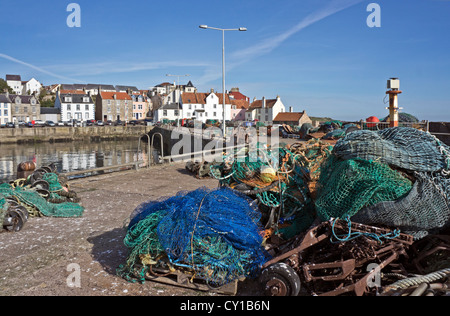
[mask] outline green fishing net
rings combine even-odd
[[[344,218],[355,215],[358,211],[366,207],[385,201],[394,201],[408,194],[412,188],[412,182],[403,176],[399,172],[392,170],[389,166],[373,161],[368,161],[360,159],[350,160],[342,160],[333,155],[323,165],[319,182],[318,195],[316,202],[316,210],[319,218],[325,221],[331,218]]]

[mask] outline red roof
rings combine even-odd
[[[116,95],[116,99],[119,100],[132,100],[131,96],[126,93],[122,92],[106,92],[102,91],[101,94],[101,98],[104,99],[108,99],[112,100],[114,99],[114,95]]]
[[[262,108],[263,102],[262,100],[255,100],[250,106],[250,110],[261,108]],[[277,99],[266,99],[266,108],[273,108],[273,107],[277,101]]]
[[[236,109],[248,109],[249,107],[249,102],[245,100],[231,100],[231,104],[236,106]]]
[[[182,103],[185,104],[206,104],[206,98],[212,93],[183,93],[181,97],[182,99]],[[221,93],[215,93],[215,94],[219,99],[219,104],[223,104],[223,94]],[[226,104],[232,104],[228,95],[225,95],[225,98]]]
[[[235,100],[245,100],[247,101],[248,99],[249,98],[238,91],[232,91],[228,94],[233,95]]]
[[[276,122],[299,122],[302,117],[303,117],[304,113],[305,112],[284,112],[280,113],[275,117],[273,121]]]

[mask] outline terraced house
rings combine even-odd
[[[133,101],[130,95],[126,93],[122,92],[107,92],[101,91],[96,99],[96,115],[95,113],[96,120],[108,121],[123,121],[127,122],[133,119]]]
[[[68,122],[75,119],[81,122],[95,119],[95,108],[94,103],[92,99],[89,94],[79,93],[66,93],[65,94],[63,90],[62,93],[58,93],[55,102],[55,108],[58,108],[60,111],[62,121]]]
[[[38,100],[35,96],[14,95],[10,95],[11,102],[11,110],[12,122],[16,122],[20,121],[27,122],[35,121],[40,119],[40,104]]]
[[[0,94],[0,124],[3,125],[7,123],[7,122],[11,122],[11,101],[9,97],[9,96],[8,92],[7,94]]]

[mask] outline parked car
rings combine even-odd
[[[132,120],[127,123],[130,125],[134,125],[132,126],[139,125],[140,125],[140,122],[137,120]]]
[[[19,128],[20,127],[25,127],[26,126],[26,122],[22,121],[18,121]]]
[[[45,122],[45,126],[51,127],[55,127],[57,125],[52,121],[48,120],[46,121]]]
[[[65,126],[65,122],[63,121],[59,121],[55,124],[58,126]]]
[[[105,125],[113,125],[114,124],[111,120],[107,120],[109,121],[106,121]]]
[[[92,126],[97,122],[94,120],[87,120],[86,122],[86,126]]]
[[[37,120],[35,121],[34,122],[34,126],[37,127],[44,127],[46,126],[46,122],[45,122],[41,120]]]
[[[120,120],[118,120],[114,122],[114,126],[124,126],[125,124],[125,122]]]
[[[6,128],[15,128],[15,124],[12,122],[7,122],[5,125]]]
[[[98,121],[97,120],[95,124],[98,126],[104,126],[105,125],[103,121],[99,120]]]

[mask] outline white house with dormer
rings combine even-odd
[[[260,100],[254,99],[250,106],[247,110],[245,115],[247,121],[252,121],[257,120],[263,122],[273,122],[276,116],[280,113],[286,112],[286,109],[279,96],[275,99],[267,99],[264,97]]]
[[[181,105],[183,118],[190,119],[194,119],[205,123],[208,120],[223,121],[223,94],[211,91],[210,93],[183,93],[181,97]],[[228,93],[225,96],[225,120],[231,120],[231,109],[232,105]]]
[[[88,120],[95,120],[95,106],[93,101],[89,94],[60,94],[58,91],[55,101],[55,108],[58,108],[60,111],[62,121],[68,122],[74,119],[79,121],[84,122]]]

